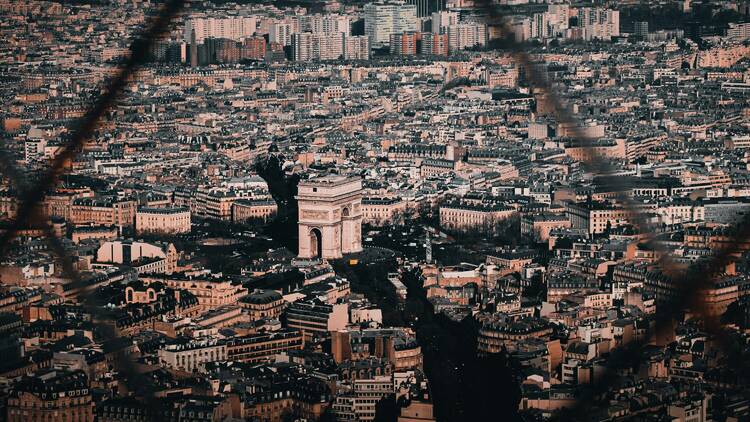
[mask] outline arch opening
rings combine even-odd
[[[318,259],[322,258],[322,234],[320,230],[314,227],[310,232],[310,251],[313,253],[312,257]]]

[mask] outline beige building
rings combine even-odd
[[[216,340],[206,340],[204,341],[194,341],[184,344],[178,344],[170,345],[158,351],[159,362],[164,365],[172,368],[190,372],[196,371],[202,368],[205,363],[221,361],[227,360],[227,344]]]
[[[145,283],[159,282],[169,287],[179,290],[186,290],[193,294],[198,299],[198,303],[202,311],[206,311],[227,305],[233,305],[238,303],[244,297],[248,294],[247,289],[238,284],[234,284],[227,280],[196,277],[187,277],[181,274],[168,275],[154,274],[140,278]]]
[[[70,216],[70,222],[75,225],[100,225],[124,227],[132,226],[134,224],[136,211],[136,201],[128,199],[123,200],[108,198],[80,198],[74,200],[71,207]]]
[[[313,300],[311,301],[299,301],[291,303],[286,311],[287,325],[290,328],[296,329],[303,332],[306,340],[316,337],[328,337],[330,332],[338,331],[344,329],[349,321],[348,303],[343,303],[330,305],[317,301]]]
[[[400,198],[381,198],[367,197],[362,199],[362,208],[363,222],[375,226],[381,226],[393,224],[402,217],[407,208],[406,202]]]
[[[609,228],[615,228],[624,225],[630,224],[633,219],[635,211],[619,206],[603,202],[577,203],[569,203],[566,203],[566,214],[570,221],[572,228],[580,229],[584,229],[591,233],[603,233]]]
[[[550,233],[553,229],[560,228],[567,228],[571,227],[570,221],[566,215],[550,213],[538,213],[540,214],[526,215],[521,220],[521,233],[535,236],[539,241],[546,241],[550,238]]]
[[[265,199],[240,199],[234,202],[232,206],[232,221],[238,223],[256,220],[265,222],[273,218],[277,213],[278,207],[275,201],[270,198]]]
[[[79,243],[88,240],[115,240],[118,236],[118,228],[114,226],[80,226],[72,229],[71,236],[73,243]]]
[[[361,179],[352,177],[338,176],[327,176],[300,182],[298,186],[299,224],[299,257],[307,259],[314,258],[321,258],[330,259],[341,258],[345,254],[362,251],[361,236],[362,212],[361,206],[362,190]]]
[[[93,412],[94,406],[87,376],[83,371],[66,372],[62,371],[50,371],[34,374],[34,377],[25,377],[16,383],[7,397],[7,420],[14,422],[30,422],[63,421],[93,422],[94,418]]]
[[[137,241],[108,241],[101,245],[97,252],[97,262],[103,263],[126,264],[133,266],[140,273],[164,273],[166,274],[174,272],[177,268],[178,253],[173,244],[154,244]]]
[[[282,312],[286,303],[278,292],[274,290],[255,290],[240,300],[240,304],[246,311],[249,315],[250,319],[254,321],[266,318],[278,318]]]
[[[233,338],[228,341],[227,350],[228,360],[240,362],[246,362],[254,364],[273,361],[274,357],[278,354],[286,352],[290,350],[302,350],[304,343],[303,335],[300,331],[292,330],[282,330],[273,332],[254,334],[246,336]]]
[[[432,402],[411,400],[408,406],[401,408],[400,414],[397,420],[399,422],[432,422],[436,421],[433,412],[433,406]]]
[[[232,220],[232,206],[235,201],[240,198],[239,193],[236,191],[224,188],[201,188],[196,193],[195,203],[196,207],[195,212],[198,217],[211,219],[228,220]]]
[[[455,203],[449,203],[440,205],[439,211],[441,228],[449,230],[460,231],[479,230],[488,228],[500,221],[509,218],[517,211],[499,204],[477,204],[471,203],[457,202]]]
[[[190,211],[186,208],[142,208],[136,211],[136,232],[141,233],[168,234],[174,234],[189,233],[191,230],[191,222]]]

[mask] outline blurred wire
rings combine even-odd
[[[725,335],[718,317],[709,313],[704,292],[737,256],[748,249],[747,243],[750,238],[750,213],[735,226],[735,232],[731,241],[726,247],[722,248],[707,261],[701,261],[684,269],[675,265],[670,254],[657,242],[651,242],[661,255],[660,265],[663,272],[674,281],[683,280],[675,297],[657,306],[655,325],[642,340],[627,346],[627,353],[634,353],[642,347],[668,335],[674,330],[675,324],[687,310],[702,315],[705,331],[719,341],[719,345],[726,351],[730,344],[729,339]],[[602,157],[593,146],[595,141],[584,133],[582,126],[552,86],[546,73],[541,70],[541,66],[535,65],[521,44],[517,43],[505,17],[498,11],[498,7],[489,0],[479,0],[478,5],[487,15],[487,27],[494,26],[499,28],[504,45],[511,53],[516,64],[522,68],[531,86],[543,92],[551,105],[558,123],[562,122],[572,129],[574,141],[587,148],[585,164],[587,170],[596,175],[611,175],[615,173],[611,163]],[[610,177],[609,182],[614,185],[618,199],[635,219],[631,221],[640,233],[652,238],[655,231],[628,193],[630,187],[625,178]],[[601,393],[609,390],[616,378],[613,368],[609,368],[597,383],[596,392]],[[589,395],[580,398],[570,415],[583,415],[582,411],[593,404]]]
[[[54,159],[48,170],[44,171],[36,185],[26,191],[22,197],[16,218],[11,228],[0,237],[0,255],[5,253],[11,241],[16,237],[18,230],[27,226],[33,214],[34,209],[40,205],[48,192],[55,187],[59,176],[65,171],[66,166],[71,165],[74,159],[94,133],[99,121],[108,109],[113,105],[136,71],[148,58],[149,53],[156,40],[168,30],[170,21],[183,7],[185,0],[168,0],[160,9],[157,15],[151,19],[147,26],[147,30],[132,43],[129,56],[117,75],[106,88],[103,93],[77,124],[69,140]],[[8,167],[4,167],[1,171],[5,172]]]
[[[92,321],[103,345],[117,339],[117,321],[108,320],[100,307],[88,304],[85,296],[94,289],[86,289],[86,281],[81,278],[65,248],[61,241],[56,235],[49,221],[40,221],[45,214],[41,208],[44,203],[45,196],[56,187],[58,179],[94,134],[99,121],[114,104],[139,67],[146,62],[153,45],[167,31],[172,20],[184,6],[186,0],[168,0],[159,9],[156,15],[149,19],[144,32],[133,41],[130,48],[130,54],[123,66],[102,92],[102,94],[76,125],[69,140],[60,153],[56,156],[48,169],[44,170],[37,183],[32,186],[27,186],[25,180],[12,159],[10,153],[0,146],[0,171],[17,191],[20,202],[13,225],[0,237],[0,256],[6,255],[11,243],[17,236],[19,231],[33,226],[43,230],[45,240],[53,253],[60,259],[64,276],[70,279],[70,289],[82,289],[78,299],[92,317]],[[116,353],[114,360],[115,367],[120,373],[125,375],[129,391],[152,393],[147,381],[135,367],[130,357],[122,353]],[[148,406],[152,408],[151,417],[158,419],[158,412],[154,412],[153,406],[158,406],[157,400],[149,400]],[[146,399],[154,398],[147,394]]]

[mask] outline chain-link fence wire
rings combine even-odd
[[[644,354],[640,352],[643,347],[670,337],[679,321],[688,311],[702,318],[703,329],[709,337],[716,340],[720,349],[728,355],[731,353],[732,341],[722,326],[719,316],[709,311],[705,291],[713,285],[717,276],[722,275],[727,265],[734,262],[747,248],[747,242],[750,237],[750,214],[746,214],[733,228],[731,240],[707,260],[699,260],[686,268],[681,268],[674,263],[672,255],[658,242],[650,242],[660,256],[659,264],[663,273],[675,284],[676,294],[665,301],[658,303],[654,323],[647,327],[646,334],[634,342],[626,345],[618,353],[630,355],[627,368],[607,365],[603,374],[597,375],[592,388],[578,398],[574,407],[565,413],[564,419],[587,419],[586,411],[597,404],[596,398],[608,393],[618,379],[618,372],[640,365]],[[583,163],[587,171],[597,175],[613,175],[615,169],[607,159],[599,154],[594,140],[582,130],[581,123],[570,110],[553,87],[546,72],[532,61],[524,46],[517,42],[506,17],[499,12],[498,6],[490,0],[480,0],[478,7],[487,17],[485,21],[488,27],[493,26],[498,28],[507,50],[511,53],[517,66],[523,69],[531,87],[544,93],[552,108],[557,122],[565,124],[573,130],[573,141],[588,148]],[[607,180],[615,191],[617,199],[633,218],[631,222],[639,234],[648,240],[654,240],[655,226],[649,223],[646,217],[629,194],[631,187],[626,178],[611,177]],[[733,370],[741,369],[743,362],[739,360],[726,362]]]
[[[70,280],[70,290],[80,290],[79,301],[91,316],[98,339],[102,344],[112,344],[117,340],[116,321],[109,321],[110,315],[106,310],[86,300],[86,295],[94,291],[87,287],[87,280],[83,279],[73,264],[73,260],[54,231],[51,222],[44,218],[43,203],[47,194],[56,188],[59,178],[95,133],[100,119],[111,109],[139,68],[148,60],[149,54],[156,41],[167,32],[172,20],[184,8],[185,0],[168,0],[161,5],[156,13],[147,20],[144,31],[131,43],[128,56],[114,78],[110,80],[99,97],[75,125],[69,139],[47,169],[42,170],[37,182],[30,186],[6,149],[0,146],[0,171],[17,193],[19,202],[15,219],[8,229],[0,238],[0,256],[5,256],[19,231],[32,227],[42,229],[45,241],[52,252],[61,262],[63,275]],[[154,399],[148,380],[137,370],[131,354],[116,352],[113,357],[114,366],[118,373],[125,376],[127,390],[138,393],[146,399]],[[159,410],[157,400],[146,400],[151,416],[156,415]]]
[[[159,37],[167,31],[172,20],[184,6],[185,0],[170,0],[163,4],[158,13],[149,19],[144,32],[132,43],[129,56],[115,78],[111,80],[103,93],[76,125],[70,139],[33,186],[26,186],[21,175],[7,151],[0,149],[0,170],[18,193],[20,204],[13,224],[0,238],[0,256],[4,255],[19,232],[33,224],[43,228],[45,238],[52,252],[61,260],[64,274],[71,282],[74,288],[86,286],[75,268],[61,241],[55,234],[49,221],[42,221],[40,209],[47,193],[54,189],[60,176],[94,134],[99,121],[114,104],[138,68],[145,63],[152,46]],[[666,251],[662,251],[662,268],[675,279],[683,278],[675,297],[666,304],[658,304],[655,324],[643,338],[624,347],[636,351],[656,338],[674,329],[674,323],[688,309],[704,317],[706,333],[720,340],[720,345],[727,345],[718,317],[708,313],[703,292],[735,257],[745,251],[750,235],[750,215],[746,215],[735,229],[731,241],[708,260],[702,261],[685,270],[675,269]],[[522,71],[534,91],[543,93],[554,111],[554,118],[570,127],[573,140],[587,149],[586,159],[582,161],[586,170],[596,175],[615,175],[617,169],[595,149],[596,140],[587,135],[577,118],[564,103],[561,96],[554,88],[542,66],[534,62],[522,44],[516,42],[507,20],[491,0],[479,0],[477,8],[487,15],[486,23],[499,29],[507,50],[512,55],[517,67]],[[629,178],[609,177],[608,182],[615,192],[617,200],[628,210],[633,224],[643,236],[650,236],[656,232],[629,194],[630,188]],[[135,368],[132,359],[119,354],[115,363],[117,370],[126,375],[132,391],[142,391],[148,384]],[[118,338],[114,329],[102,321],[107,318],[98,307],[89,307],[89,311],[104,342]],[[591,394],[606,393],[617,378],[615,370],[605,372],[596,383],[596,388]],[[591,395],[579,398],[576,409],[580,410],[592,404]],[[80,299],[83,303],[88,292],[84,289]]]

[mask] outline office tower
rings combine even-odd
[[[451,25],[459,24],[459,16],[458,12],[454,11],[438,11],[432,13],[431,18],[431,32],[438,34],[443,34],[447,32],[447,27]]]
[[[190,48],[189,52],[190,66],[193,67],[197,67],[198,63],[198,49],[195,30],[192,30],[190,37]]]
[[[407,4],[411,4],[417,6],[417,17],[429,17],[431,13],[443,10],[445,10],[445,0],[406,0]]]
[[[648,22],[644,21],[634,22],[634,35],[639,38],[642,39],[648,38],[647,37],[649,33],[649,26]]]
[[[416,5],[412,5],[401,3],[371,3],[364,6],[365,33],[369,38],[371,47],[383,47],[389,45],[391,34],[397,34],[412,31],[420,31],[419,22],[417,18]]]

